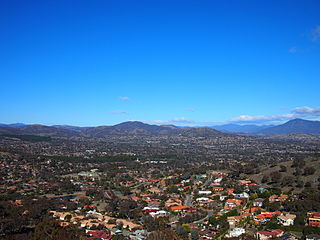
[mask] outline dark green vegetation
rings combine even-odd
[[[53,139],[50,137],[46,136],[30,135],[21,135],[7,134],[3,134],[0,136],[11,138],[19,139],[23,141],[38,142],[43,142],[50,141]]]
[[[48,210],[55,209],[59,209],[61,204],[65,204],[66,209],[75,209],[75,205],[68,202],[64,202],[42,198],[43,199],[35,200],[29,199],[24,201],[24,206],[16,206],[5,201],[0,201],[0,238],[4,240],[18,240],[23,239],[36,240],[45,239],[68,240],[78,239],[83,233],[75,228],[63,228],[56,221],[51,219]]]

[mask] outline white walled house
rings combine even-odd
[[[290,226],[294,224],[294,219],[295,221],[296,215],[294,214],[290,214],[286,213],[288,214],[281,215],[277,217],[278,222],[282,225],[285,226]]]
[[[226,236],[227,238],[238,237],[245,233],[245,229],[243,228],[234,228],[229,230],[227,235]]]

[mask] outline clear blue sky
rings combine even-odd
[[[318,119],[320,114],[320,1],[300,0],[222,1],[181,1],[169,0],[123,1],[119,0],[35,1],[2,0],[0,4],[0,79],[1,83],[0,106],[0,123],[18,122],[48,124],[64,124],[85,126],[114,124],[131,119],[154,123],[172,123],[178,125],[206,125],[218,122],[264,122],[284,120],[296,117]]]

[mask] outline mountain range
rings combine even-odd
[[[282,134],[299,133],[310,134],[319,135],[320,133],[320,121],[312,121],[300,119],[295,119],[290,121],[289,121],[281,125],[271,127],[263,129],[260,130],[255,133],[260,134],[267,135]]]
[[[164,136],[177,135],[191,137],[198,137],[221,136],[226,134],[211,128],[202,128],[182,127],[178,127],[171,125],[165,125],[161,126],[155,125],[151,125],[136,121],[131,121],[129,122],[125,122],[112,126],[84,127],[78,127],[74,126],[62,125],[47,126],[35,124],[31,125],[24,125],[19,127],[10,125],[4,125],[0,126],[0,134],[29,135],[58,136],[63,137],[98,137],[121,136]]]
[[[228,124],[216,126],[211,126],[209,127],[223,132],[236,133],[240,133],[256,135],[271,135],[299,133],[308,134],[312,134],[316,135],[320,134],[320,121],[313,121],[301,119],[293,119],[283,124],[277,125],[264,125],[260,126],[258,125],[248,125]]]
[[[293,119],[283,124],[277,125],[264,125],[260,126],[254,125],[238,125],[234,124],[228,125],[224,125],[216,127],[212,127],[212,128],[225,132],[239,133],[243,133],[255,135],[270,135],[289,134],[298,133],[307,134],[320,135],[320,121],[313,121],[301,119]]]
[[[246,125],[230,124],[227,124],[223,125],[211,126],[209,127],[223,132],[238,133],[248,133],[250,134],[255,133],[260,131],[274,126],[275,125],[261,125],[263,126],[255,125]]]
[[[58,125],[48,126],[36,124],[28,125],[20,123],[16,124],[0,124],[0,134],[31,135],[56,136],[65,137],[98,137],[121,136],[172,136],[174,135],[192,137],[199,137],[222,136],[231,133],[243,133],[253,135],[267,135],[284,134],[299,133],[319,135],[320,133],[320,121],[314,121],[299,119],[294,119],[280,125],[275,126],[271,125],[258,126],[256,125],[243,125],[231,124],[216,126],[196,128],[192,127],[179,127],[172,125],[151,125],[136,121],[125,122],[111,126],[83,127],[64,125]]]

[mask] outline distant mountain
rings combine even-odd
[[[86,135],[97,137],[101,137],[113,135],[118,136],[124,136],[128,135],[133,136],[156,136],[171,135],[194,136],[209,136],[224,135],[220,132],[212,129],[207,128],[206,130],[201,130],[201,128],[197,129],[198,128],[188,128],[178,127],[170,125],[164,125],[160,126],[156,125],[151,125],[136,121],[128,121],[130,122],[125,122],[112,126],[104,126],[88,128],[84,131]]]
[[[320,121],[314,121],[299,119],[295,119],[287,122],[283,124],[276,126],[264,129],[257,132],[255,133],[260,134],[266,135],[283,134],[300,133],[309,134],[313,134],[317,135],[320,134]]]
[[[101,138],[113,136],[174,136],[174,135],[190,137],[205,137],[220,136],[229,133],[241,133],[265,135],[286,134],[293,134],[298,133],[320,135],[320,121],[312,121],[300,119],[294,119],[278,126],[266,125],[262,126],[252,125],[245,125],[229,124],[218,126],[194,128],[195,127],[179,127],[172,125],[151,125],[136,121],[125,122],[112,126],[85,127],[81,127],[65,125],[60,125],[48,126],[35,124],[29,125],[19,123],[13,124],[0,124],[0,134],[29,135],[54,136],[59,137],[99,137]]]
[[[76,126],[64,125],[52,125],[52,127],[64,129],[71,130],[81,130],[89,128],[90,127],[80,127]]]
[[[81,136],[82,134],[78,132],[70,130],[58,128],[50,126],[46,126],[37,124],[32,124],[34,125],[28,125],[19,127],[15,127],[5,126],[0,127],[0,134],[5,134],[26,135],[32,135],[51,136],[70,137],[74,137]]]
[[[112,126],[84,127],[80,127],[64,125],[47,126],[41,125],[32,125],[17,127],[4,126],[0,126],[0,134],[11,134],[20,135],[24,134],[33,135],[49,136],[66,137],[97,137],[120,136],[154,136],[177,135],[191,137],[203,137],[225,135],[225,134],[216,130],[208,128],[202,128],[180,127],[169,125],[157,126],[159,125],[151,125],[140,122],[134,121],[125,122]]]
[[[272,127],[275,125],[264,125],[260,126],[256,125],[246,125],[230,124],[226,124],[224,125],[210,126],[210,128],[216,129],[216,130],[224,132],[239,133],[254,133],[270,127]]]
[[[27,126],[27,124],[21,123],[6,124],[0,123],[0,126],[15,127]]]
[[[167,129],[163,127],[155,125],[151,125],[136,121],[128,121],[130,122],[125,122],[112,126],[104,126],[94,127],[88,128],[84,131],[86,135],[97,137],[101,137],[113,135],[119,136],[132,135],[140,136],[143,135],[150,135],[148,136],[157,135],[163,135],[170,134],[170,131],[167,131]]]

